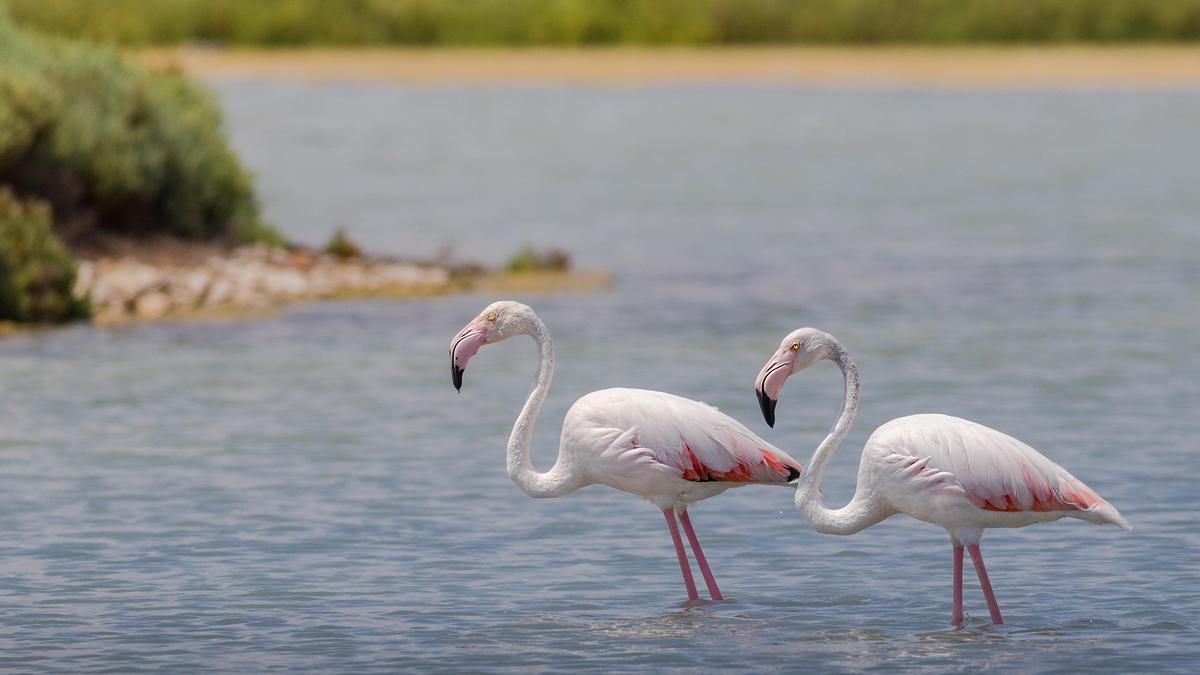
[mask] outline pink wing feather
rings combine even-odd
[[[1092,511],[1095,519],[1120,525],[1124,522],[1116,510],[1081,481],[1028,445],[1008,435],[975,422],[944,415],[915,415],[894,420],[880,428],[872,439],[898,456],[927,459],[929,469],[951,474],[975,506],[988,511],[1013,512]]]
[[[648,450],[657,462],[678,471],[685,480],[700,482],[712,481],[783,484],[796,479],[802,471],[800,463],[756,435],[737,421],[710,405],[662,392],[636,389],[610,389],[588,395],[589,402],[603,418],[592,422],[632,431],[629,438],[632,445]]]

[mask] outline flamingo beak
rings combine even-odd
[[[452,339],[449,350],[451,365],[452,382],[457,391],[461,391],[463,376],[468,362],[486,342],[488,331],[487,325],[476,321],[467,325]]]
[[[755,390],[763,416],[767,424],[773,428],[775,423],[775,412],[780,392],[786,379],[791,373],[791,366],[794,361],[794,357],[780,357],[776,356],[769,361],[760,372],[756,380]]]
[[[777,399],[772,399],[761,390],[756,388],[756,393],[763,416],[768,426],[773,428],[775,423],[775,410],[777,403]]]

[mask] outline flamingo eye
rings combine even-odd
[[[789,349],[792,351],[798,351],[800,348],[800,343],[798,342],[794,342],[790,345]]]
[[[494,312],[490,312],[485,317],[487,321],[495,321],[497,317],[497,316]]]

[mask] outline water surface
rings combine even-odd
[[[367,246],[402,255],[430,255],[451,244],[458,255],[498,263],[524,242],[567,247],[582,266],[612,269],[618,281],[611,293],[528,296],[555,336],[559,369],[535,438],[535,463],[550,466],[563,413],[578,395],[611,385],[664,389],[714,403],[805,462],[838,413],[841,378],[828,363],[791,381],[774,432],[761,423],[751,389],[753,376],[787,330],[813,324],[839,335],[863,369],[863,405],[855,429],[825,475],[827,503],[849,499],[862,442],[883,421],[914,412],[951,412],[1011,432],[1044,451],[1120,508],[1136,529],[1131,534],[1072,520],[987,535],[983,547],[1008,625],[993,628],[968,565],[966,630],[950,631],[950,543],[941,529],[900,516],[850,538],[815,535],[798,519],[788,490],[751,486],[694,506],[694,521],[729,602],[687,606],[663,520],[650,504],[599,486],[556,500],[530,500],[505,478],[503,445],[536,366],[533,344],[519,340],[487,348],[473,361],[461,395],[448,382],[446,340],[493,298],[477,296],[296,305],[270,321],[63,328],[0,339],[0,490],[8,504],[0,515],[0,665],[15,670],[566,670],[606,672],[637,669],[838,670],[1191,671],[1199,655],[1200,539],[1195,498],[1200,298],[1200,92],[839,90],[781,86],[407,88],[391,85],[217,80],[235,144],[257,174],[267,214],[294,238],[318,244],[340,223]]]

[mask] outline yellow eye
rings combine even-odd
[[[492,313],[488,313],[485,317],[487,321],[495,321],[497,317],[495,313],[494,312]]]
[[[794,342],[790,345],[789,349],[792,351],[798,351],[800,348],[800,343],[798,342]]]

